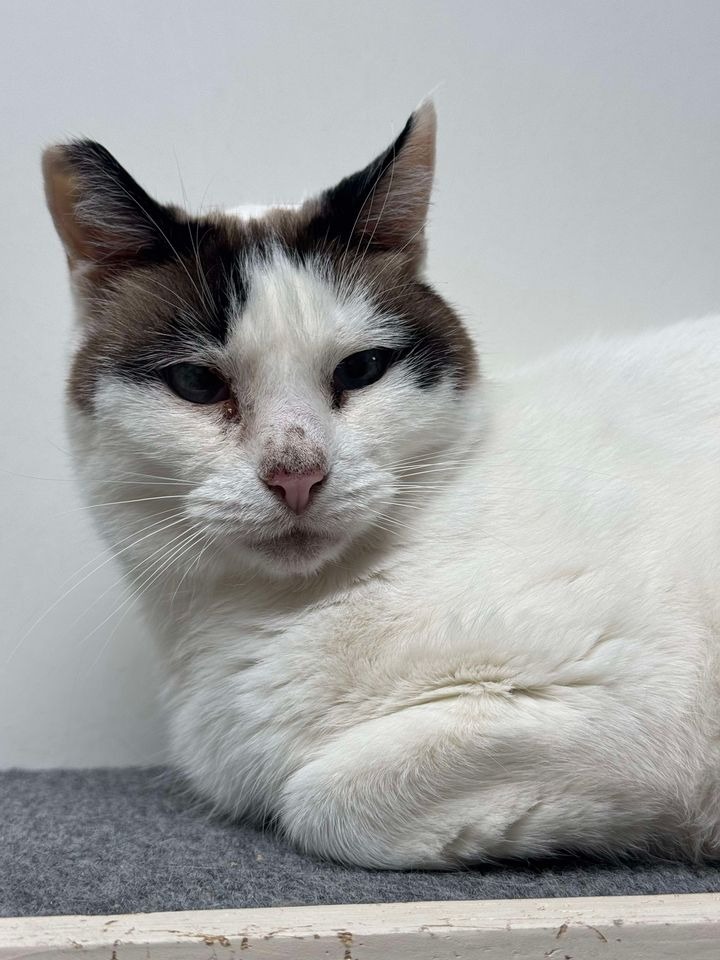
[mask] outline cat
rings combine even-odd
[[[368,166],[303,205],[246,217],[220,212],[198,217],[152,200],[103,147],[87,140],[50,147],[43,156],[47,200],[69,264],[77,311],[77,345],[68,382],[69,425],[80,481],[121,564],[157,636],[168,679],[165,693],[174,763],[218,812],[274,826],[306,854],[367,867],[449,869],[474,862],[570,852],[609,855],[644,852],[695,858],[720,852],[720,319],[715,317],[573,347],[495,379],[482,373],[474,340],[459,315],[424,279],[425,229],[434,171],[436,112],[424,102],[389,148]]]

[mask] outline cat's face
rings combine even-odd
[[[458,317],[422,280],[423,232],[431,185],[434,147],[434,113],[428,105],[416,113],[393,146],[367,168],[296,210],[276,210],[249,222],[226,214],[198,219],[153,202],[101,147],[86,142],[51,149],[44,160],[49,203],[68,254],[80,313],[81,334],[69,382],[69,398],[79,429],[82,467],[91,486],[103,496],[137,500],[137,513],[147,511],[148,497],[175,497],[174,510],[186,520],[196,547],[214,550],[274,576],[309,574],[345,554],[359,539],[393,535],[403,504],[421,508],[430,498],[442,452],[465,426],[464,401],[477,373],[474,349]]]

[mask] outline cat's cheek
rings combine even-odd
[[[459,403],[459,394],[450,381],[442,381],[430,387],[420,388],[411,369],[401,365],[389,375],[387,380],[351,399],[348,405],[344,424],[362,439],[368,454],[376,463],[386,465],[445,446],[464,428],[465,403]]]
[[[97,424],[98,435],[110,447],[120,450],[124,448],[129,459],[140,455],[157,462],[166,462],[169,468],[181,475],[191,470],[195,475],[199,464],[207,464],[223,456],[227,448],[227,431],[232,428],[224,413],[224,404],[211,407],[190,404],[172,395],[166,387],[158,383],[140,384],[109,376],[97,389],[93,416]]]

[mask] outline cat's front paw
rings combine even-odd
[[[465,796],[427,799],[418,783],[416,792],[398,790],[398,784],[376,782],[373,790],[371,778],[349,778],[342,781],[322,770],[322,761],[317,760],[296,773],[286,786],[280,823],[284,834],[300,850],[311,855],[344,863],[376,869],[420,869],[449,870],[462,865],[510,857],[546,854],[551,850],[542,802],[522,789],[483,787]]]

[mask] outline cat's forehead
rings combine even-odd
[[[276,352],[293,354],[298,357],[330,351],[341,354],[366,346],[394,345],[403,339],[402,323],[385,312],[369,286],[357,278],[347,283],[335,271],[331,262],[321,257],[309,257],[299,260],[280,247],[266,250],[261,258],[242,257],[239,267],[243,280],[242,296],[229,306],[228,350],[233,354],[262,356],[271,360]]]

